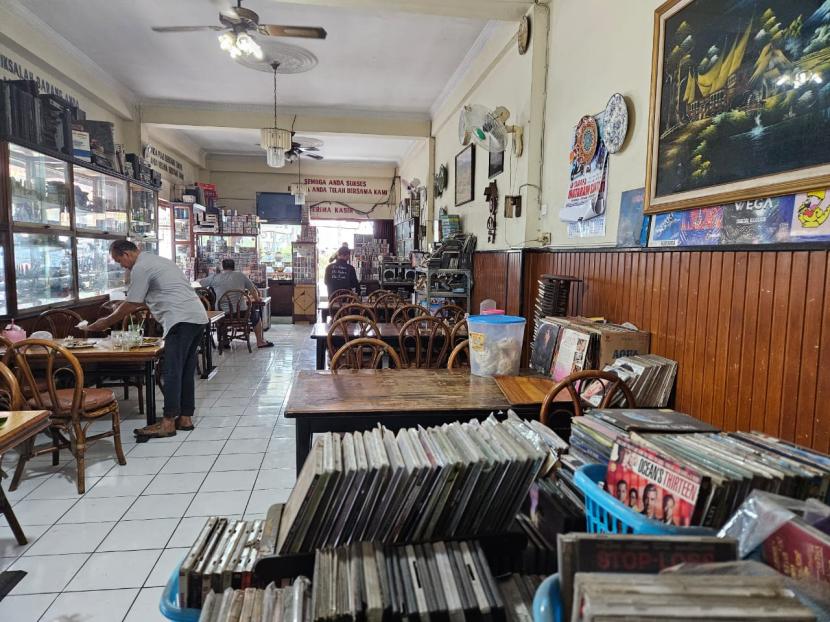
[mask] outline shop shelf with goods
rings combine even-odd
[[[467,269],[416,267],[415,292],[416,303],[430,305],[430,306],[439,304],[443,301],[461,306],[469,313],[473,280],[472,271]]]
[[[297,241],[292,244],[292,279],[294,284],[293,297],[293,321],[312,321],[316,318],[317,294],[317,246],[315,241]],[[311,231],[304,231],[300,234],[315,239]]]
[[[205,207],[197,203],[172,202],[173,220],[173,259],[189,279],[193,280],[196,275],[196,245],[193,227],[196,219],[193,215],[203,215],[207,212]]]
[[[221,269],[221,263],[223,259],[233,259],[237,270],[245,274],[258,286],[264,285],[265,279],[259,260],[257,235],[233,235],[198,233],[195,235],[197,251],[196,266],[196,279],[202,279]]]
[[[157,252],[156,191],[153,187],[65,154],[27,144],[0,140],[0,186],[9,189],[0,196],[0,239],[3,243],[0,256],[0,286],[3,301],[0,305],[0,314],[18,317],[35,315],[49,306],[66,307],[104,297],[124,284],[124,271],[109,259],[109,245],[116,239],[133,239],[149,250]]]
[[[389,241],[381,239],[375,239],[373,235],[367,235],[355,234],[354,239],[354,246],[351,258],[351,262],[355,269],[361,285],[378,286],[381,279],[381,264],[390,253]]]

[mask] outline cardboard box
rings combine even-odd
[[[600,329],[598,360],[598,369],[603,369],[606,365],[610,364],[619,357],[644,354],[648,354],[650,350],[650,334],[642,331],[610,331]]]

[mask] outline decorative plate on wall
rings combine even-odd
[[[602,131],[602,136],[609,153],[616,153],[621,149],[626,137],[628,128],[628,113],[627,104],[624,98],[621,94],[617,93],[612,95],[607,104],[604,114],[604,119]]]
[[[517,41],[518,51],[520,55],[524,55],[527,52],[529,44],[531,32],[531,24],[529,16],[525,15],[522,19],[517,34]]]
[[[592,160],[597,150],[599,135],[597,122],[593,116],[586,115],[578,122],[576,133],[576,157],[580,164],[584,166]]]
[[[442,164],[434,177],[434,190],[436,196],[441,196],[448,185],[448,165]]]

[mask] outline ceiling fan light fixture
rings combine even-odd
[[[236,43],[236,39],[233,33],[228,32],[224,32],[218,36],[218,39],[220,47],[223,51],[230,52],[231,49],[235,47]]]
[[[285,152],[281,149],[277,147],[268,147],[266,150],[266,164],[272,168],[283,168],[286,162],[285,157]]]
[[[306,196],[304,192],[297,192],[294,196],[294,201],[295,205],[304,205]]]

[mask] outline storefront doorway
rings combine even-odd
[[[318,220],[311,220],[311,224],[317,228],[318,278],[318,298],[325,301],[327,292],[324,282],[325,270],[339,247],[345,242],[351,249],[355,249],[355,235],[374,235],[374,221]]]

